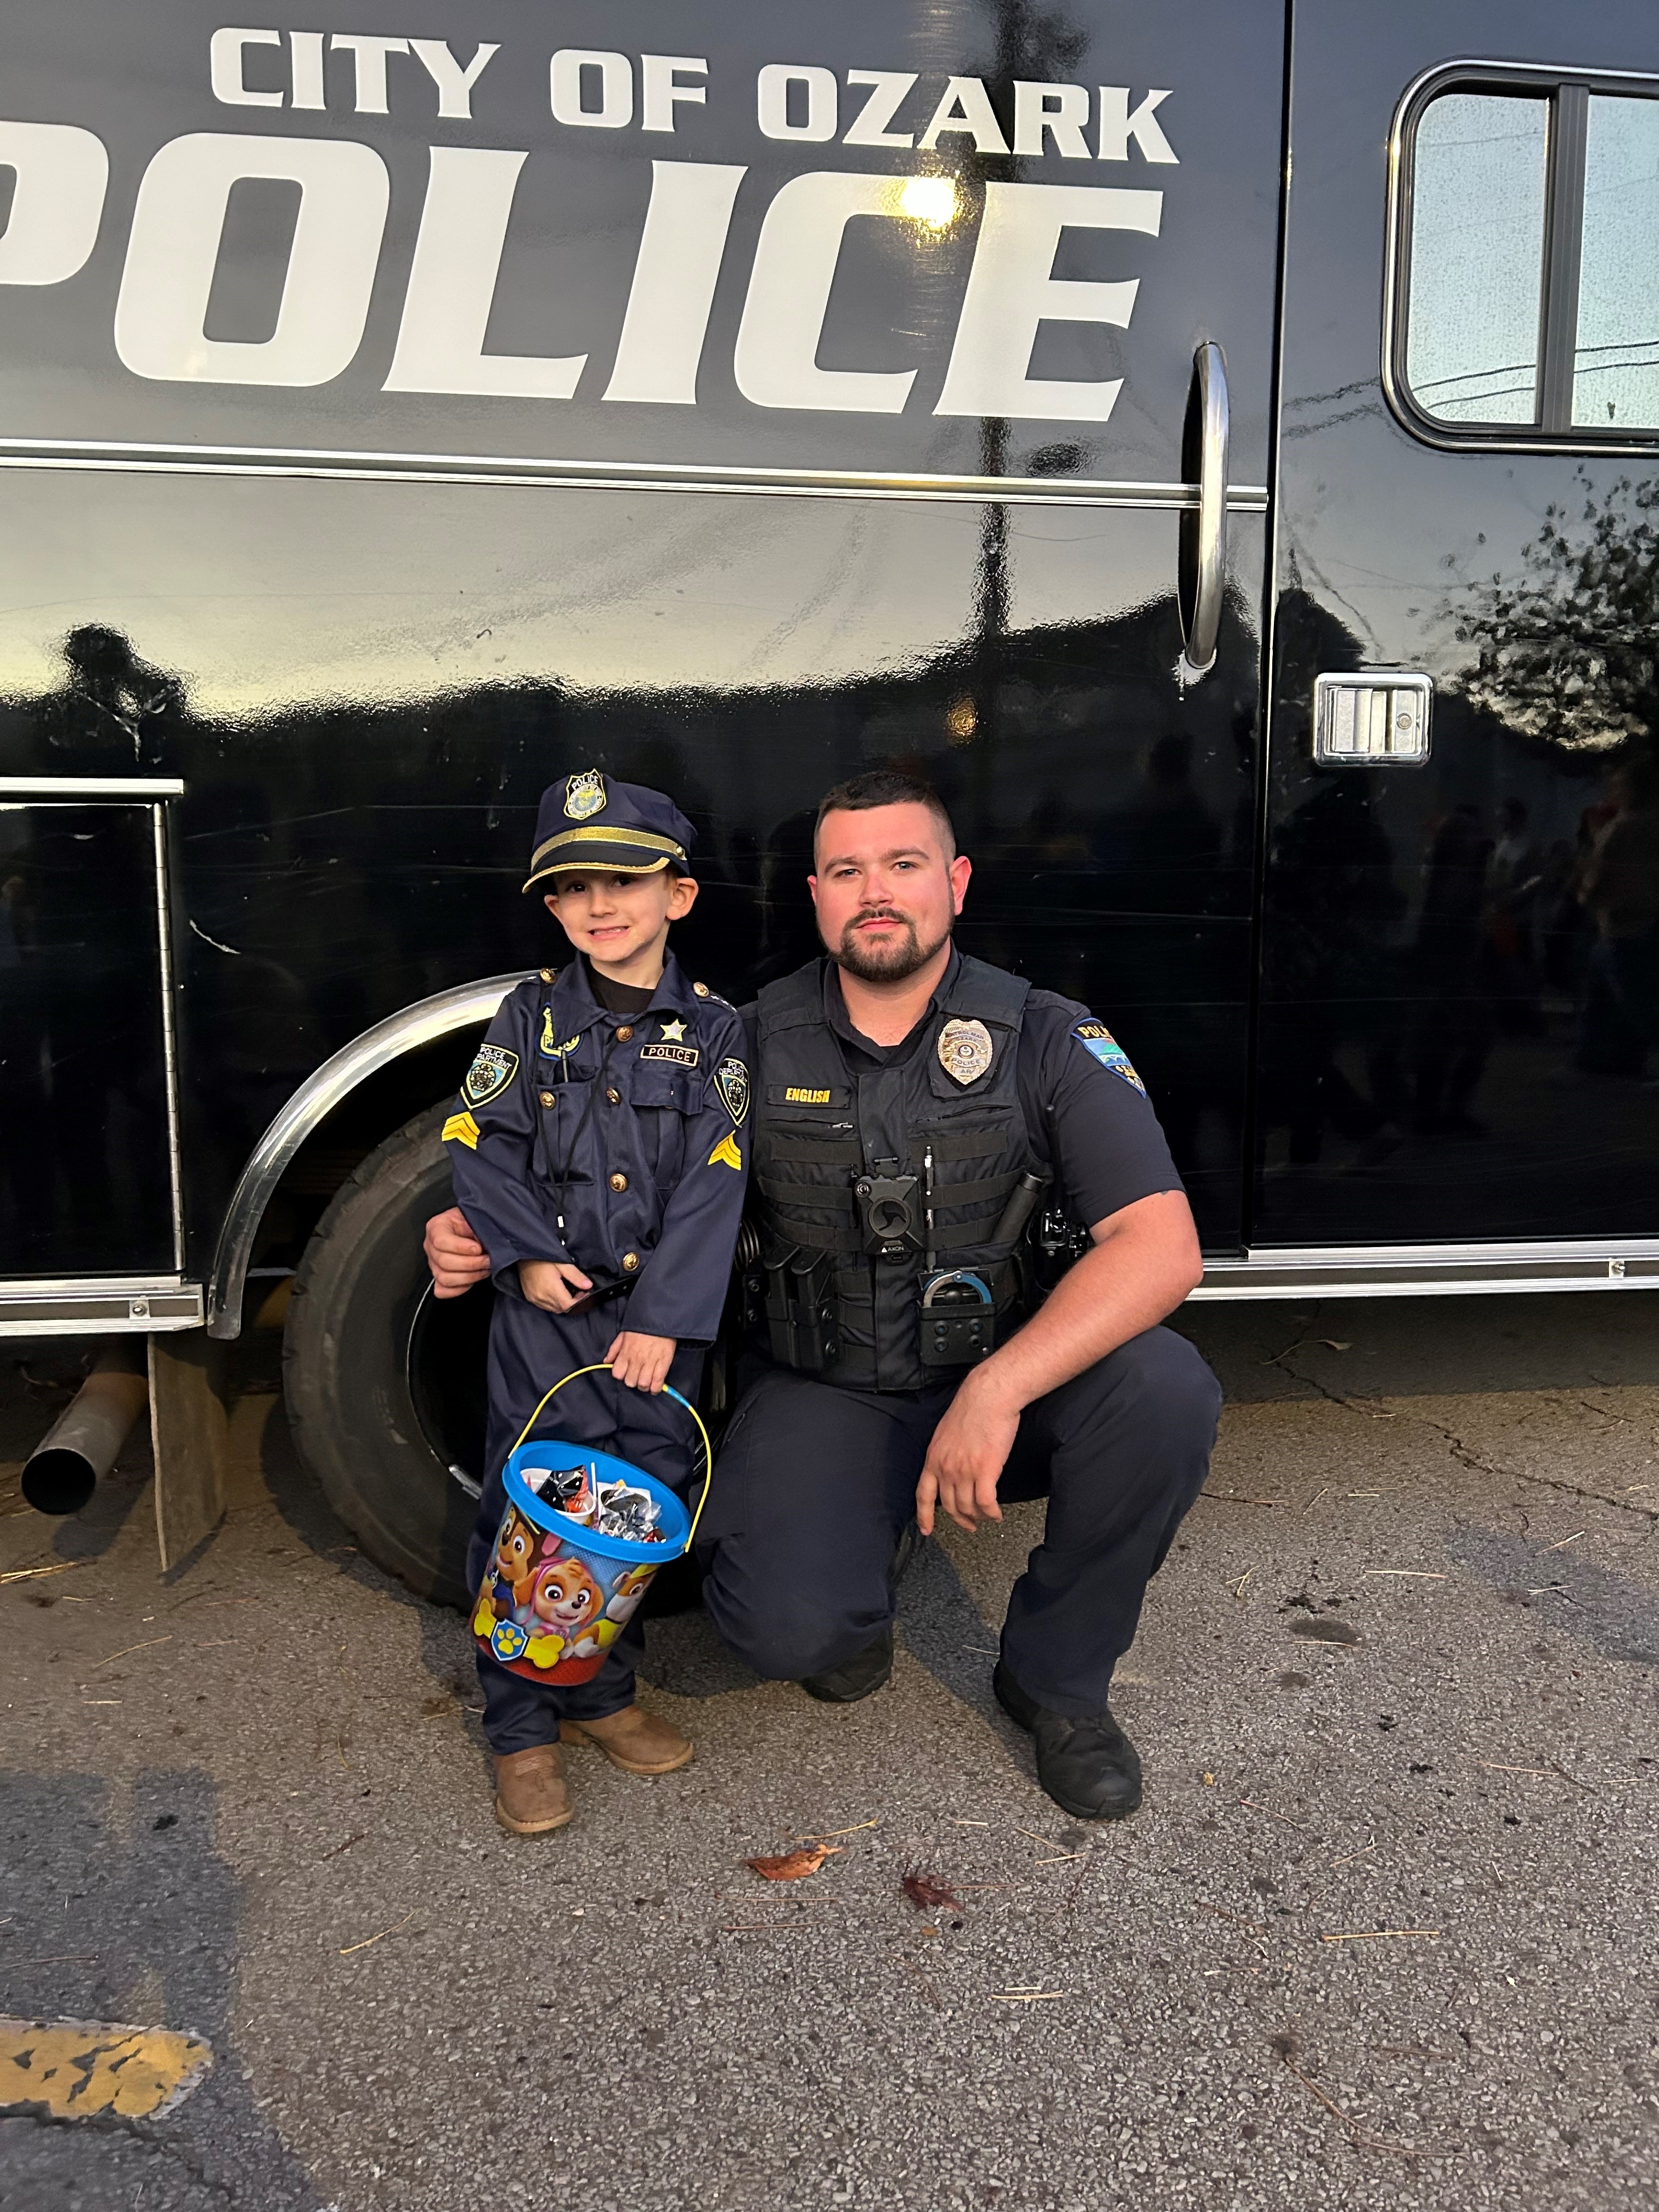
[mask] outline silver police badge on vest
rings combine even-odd
[[[941,1066],[957,1084],[965,1086],[977,1080],[990,1066],[994,1053],[993,1041],[985,1024],[976,1019],[953,1018],[945,1024],[939,1033],[937,1049]]]
[[[729,1057],[721,1062],[714,1077],[716,1092],[735,1125],[741,1125],[749,1110],[750,1091],[748,1070],[743,1061]]]
[[[603,778],[599,771],[589,770],[574,774],[567,779],[566,795],[563,811],[568,817],[582,822],[604,809],[606,803],[606,793]]]
[[[503,1091],[512,1081],[519,1065],[518,1054],[505,1048],[488,1043],[481,1046],[462,1085],[463,1096],[470,1106],[480,1106]]]

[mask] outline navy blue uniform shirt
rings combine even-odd
[[[1056,1178],[1048,1204],[1059,1204],[1079,1224],[1089,1226],[1148,1196],[1183,1188],[1157,1116],[1126,1054],[1086,1007],[1052,992],[1033,988],[1025,1004],[1018,1048],[1016,1084],[1032,1148]],[[955,982],[962,957],[953,947],[949,964],[928,1006],[907,1037],[892,1047],[879,1046],[856,1031],[848,1016],[835,963],[823,960],[824,1015],[854,1073],[904,1060],[921,1047],[924,1033]],[[757,1009],[752,1003],[743,1009],[753,1065]]]
[[[574,1262],[599,1289],[633,1285],[617,1327],[693,1343],[712,1342],[720,1325],[747,1179],[750,1084],[744,1025],[729,1004],[685,979],[672,953],[646,1012],[623,1015],[598,1003],[582,961],[520,986],[501,1004],[446,1126],[455,1199],[487,1252],[498,1289],[519,1297],[516,1265],[525,1260]]]

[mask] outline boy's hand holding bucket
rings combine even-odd
[[[655,1395],[663,1391],[677,1348],[677,1339],[625,1330],[617,1335],[606,1355],[616,1381]]]

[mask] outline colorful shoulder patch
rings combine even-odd
[[[1072,1034],[1102,1066],[1129,1085],[1146,1097],[1146,1087],[1124,1050],[1103,1023],[1090,1018],[1076,1024]]]
[[[513,1080],[519,1066],[519,1056],[508,1048],[489,1043],[482,1045],[462,1085],[462,1096],[469,1107],[481,1106],[504,1092]]]
[[[476,1151],[480,1133],[477,1122],[470,1112],[463,1111],[449,1116],[442,1126],[441,1141],[457,1141]]]

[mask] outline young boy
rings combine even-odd
[[[504,1519],[503,1462],[544,1392],[572,1370],[609,1360],[614,1371],[573,1381],[550,1406],[536,1433],[593,1446],[641,1467],[683,1494],[704,1474],[692,1423],[663,1384],[695,1401],[705,1347],[717,1334],[745,1189],[749,1084],[742,1021],[727,1003],[685,977],[666,945],[669,927],[690,911],[699,888],[689,872],[693,827],[665,796],[586,770],[568,775],[542,795],[526,892],[538,886],[576,953],[569,966],[521,985],[501,1004],[446,1126],[456,1200],[488,1253],[498,1295],[489,1337],[487,1479],[468,1563],[469,1587],[478,1592]],[[487,1737],[495,1755],[496,1818],[514,1834],[539,1836],[573,1817],[558,1746],[591,1742],[629,1773],[665,1774],[690,1761],[692,1744],[633,1702],[640,1631],[624,1626],[590,1680],[561,1686],[526,1679],[479,1650]]]

